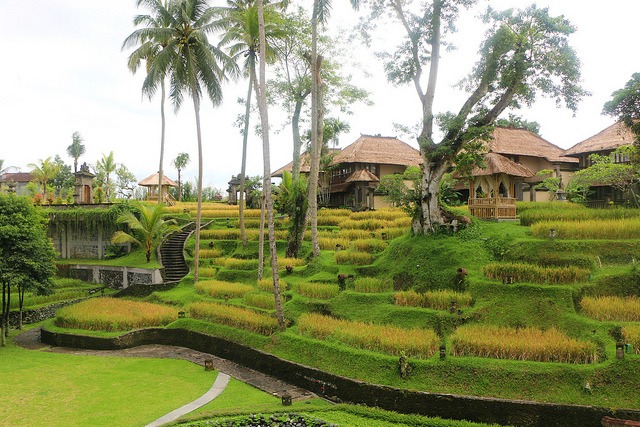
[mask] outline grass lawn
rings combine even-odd
[[[80,356],[22,349],[14,345],[11,338],[7,347],[0,347],[0,360],[2,365],[3,403],[0,407],[0,426],[138,426],[145,425],[173,410],[203,395],[212,385],[216,376],[215,372],[205,372],[201,366],[185,361],[166,359],[124,358],[96,356]]]
[[[77,264],[98,265],[111,266],[144,268],[151,269],[160,268],[161,266],[157,259],[157,254],[153,250],[150,262],[146,262],[146,255],[143,249],[137,248],[130,253],[124,256],[112,259],[59,259],[55,262],[59,264]]]

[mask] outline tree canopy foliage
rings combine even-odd
[[[640,146],[640,73],[634,73],[631,79],[626,83],[624,88],[615,91],[612,95],[612,99],[604,104],[603,113],[614,117],[621,121],[631,129],[635,136],[635,144]]]

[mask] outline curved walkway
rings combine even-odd
[[[40,328],[33,328],[14,337],[14,341],[17,345],[26,349],[80,355],[131,357],[167,358],[186,360],[204,366],[205,359],[213,360],[213,366],[219,373],[218,377],[211,390],[192,404],[209,395],[216,386],[218,379],[223,380],[222,375],[227,377],[226,384],[228,377],[232,377],[266,392],[278,397],[289,395],[295,401],[310,399],[318,396],[309,391],[292,385],[275,378],[245,367],[226,359],[220,358],[210,354],[197,351],[182,347],[163,345],[144,345],[121,350],[91,350],[51,346],[40,342]],[[192,410],[200,406],[196,406]]]
[[[189,413],[205,405],[220,395],[224,390],[229,382],[230,376],[219,371],[217,378],[209,391],[199,398],[173,411],[145,426],[146,427],[158,427],[176,420],[180,417]]]

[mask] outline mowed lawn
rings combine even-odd
[[[3,403],[0,407],[0,426],[143,426],[173,410],[203,395],[211,386],[215,380],[217,373],[213,371],[205,372],[202,367],[190,362],[168,359],[128,358],[58,354],[41,351],[26,350],[15,346],[10,337],[8,347],[0,347],[1,386]]]

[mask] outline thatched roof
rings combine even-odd
[[[0,176],[0,181],[7,182],[12,181],[17,183],[20,182],[29,182],[34,180],[33,174],[26,172],[17,172],[15,173],[5,173]]]
[[[511,176],[522,177],[530,177],[535,175],[530,169],[503,156],[496,153],[488,153],[483,156],[486,164],[486,168],[475,167],[471,174],[474,176],[480,176],[498,174],[503,173]]]
[[[381,180],[377,176],[367,170],[357,170],[350,175],[345,181],[346,183],[353,182],[378,182]]]
[[[565,153],[566,156],[578,156],[584,153],[593,153],[603,151],[614,150],[622,146],[633,144],[634,136],[628,127],[621,122],[619,122],[612,125],[593,136],[590,137],[568,149]]]
[[[138,185],[147,187],[158,186],[159,177],[159,173],[155,173],[140,181]],[[162,185],[165,186],[178,187],[177,183],[169,178],[163,174],[163,178]]]
[[[543,158],[552,163],[560,162],[567,163],[577,163],[578,159],[564,157],[564,150],[539,136],[525,129],[519,129],[500,127],[496,127],[492,135],[492,139],[486,142],[490,151],[496,153],[504,155],[529,156]]]
[[[365,135],[361,135],[356,141],[339,152],[334,158],[332,164],[351,163],[363,163],[417,166],[422,163],[422,158],[418,150],[394,137],[388,137]]]
[[[301,154],[300,159],[300,174],[308,174],[310,171],[310,155],[306,151]],[[291,162],[278,169],[271,174],[272,177],[277,177],[281,178],[284,171],[291,172],[293,167],[293,162]],[[331,148],[328,150],[330,155],[342,151],[339,149]]]

